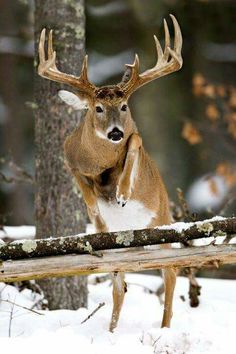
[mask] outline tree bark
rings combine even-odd
[[[96,252],[108,249],[112,249],[148,246],[169,243],[179,242],[186,245],[188,241],[201,238],[218,237],[225,237],[229,240],[230,236],[234,237],[236,232],[236,218],[223,218],[225,219],[215,221],[208,220],[203,222],[185,223],[186,228],[180,232],[176,231],[174,225],[170,225],[165,228],[160,228],[150,229],[100,233],[88,235],[77,235],[64,237],[52,238],[41,240],[24,240],[16,241],[6,244],[4,242],[0,243],[0,260],[9,260],[25,258],[53,256],[75,253],[81,254],[88,253],[98,257],[102,257],[102,253]]]
[[[59,100],[57,93],[62,86],[36,76],[35,84],[36,112],[35,116],[36,122],[35,132],[36,146],[36,198],[35,202],[36,208],[36,238],[44,238],[50,236],[66,235],[85,231],[86,222],[86,210],[81,195],[78,191],[74,181],[65,168],[63,152],[63,143],[67,135],[77,126],[82,115],[77,115],[64,106]],[[35,54],[37,63],[38,53],[37,45],[41,30],[45,27],[54,30],[54,49],[56,50],[58,67],[64,71],[72,74],[79,75],[84,55],[85,38],[84,0],[66,0],[62,1],[56,0],[35,0],[35,35],[36,45]],[[87,305],[87,281],[85,277],[75,277],[64,279],[52,279],[39,282],[48,301],[50,310],[63,308],[72,309]]]

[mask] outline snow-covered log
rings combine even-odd
[[[168,243],[179,242],[186,245],[191,240],[215,236],[227,236],[236,234],[236,218],[224,218],[216,217],[211,219],[199,222],[191,223],[178,223],[153,229],[135,230],[115,232],[100,233],[87,235],[77,235],[64,237],[29,240],[20,240],[9,243],[0,243],[0,260],[8,260],[37,257],[61,255],[74,253],[81,254],[88,253],[98,255],[97,251],[108,249],[116,249],[121,248],[147,246]]]

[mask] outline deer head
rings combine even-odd
[[[53,49],[52,38],[52,29],[49,33],[48,41],[47,60],[45,54],[45,41],[46,29],[42,30],[39,43],[39,62],[38,71],[39,75],[50,80],[69,85],[74,89],[74,93],[63,90],[59,91],[60,98],[76,110],[84,108],[90,112],[89,116],[93,118],[93,125],[98,136],[104,139],[107,139],[114,143],[118,143],[123,139],[126,125],[132,119],[128,105],[128,100],[132,93],[142,86],[149,82],[178,70],[182,67],[182,59],[181,55],[182,43],[182,37],[180,28],[177,21],[173,15],[170,15],[172,19],[175,33],[174,48],[170,49],[170,37],[168,27],[164,19],[165,41],[165,47],[163,51],[159,41],[155,35],[154,37],[157,54],[157,61],[154,67],[139,74],[139,59],[136,53],[133,64],[126,64],[127,70],[121,82],[116,85],[97,87],[89,81],[87,71],[88,63],[88,59],[87,55],[85,56],[80,76],[78,77],[64,73],[58,70],[56,64],[56,53]]]

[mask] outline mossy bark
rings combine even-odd
[[[200,223],[191,223],[187,229],[179,232],[173,228],[161,229],[150,229],[100,233],[88,235],[78,235],[63,237],[43,239],[44,240],[21,240],[10,243],[0,243],[0,260],[9,260],[38,257],[43,257],[70,254],[74,253],[83,254],[88,253],[95,256],[102,257],[101,250],[148,246],[168,243],[179,242],[187,245],[189,241],[201,238],[218,237],[228,237],[231,235],[233,239],[236,232],[236,218],[226,218],[218,221],[208,221]]]
[[[79,233],[85,231],[86,219],[86,210],[80,194],[74,181],[65,168],[63,152],[63,143],[66,137],[79,123],[82,116],[71,111],[60,102],[57,93],[62,86],[39,77],[36,72],[35,83],[35,97],[37,109],[35,111],[36,169],[36,183],[37,187],[35,200],[36,210],[36,222],[37,238],[44,238],[51,235],[55,236]],[[35,0],[35,39],[36,43],[35,54],[35,66],[38,66],[38,51],[37,46],[40,33],[44,27],[54,30],[54,48],[57,53],[57,64],[59,69],[65,72],[78,75],[80,71],[84,55],[85,41],[85,27],[84,0]],[[86,277],[44,280],[40,284],[48,301],[50,310],[62,308],[73,309],[87,305],[87,282]]]

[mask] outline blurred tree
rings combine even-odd
[[[33,47],[31,40],[33,33],[31,18],[30,14],[31,10],[30,6],[24,5],[17,1],[1,1],[0,4],[0,108],[0,139],[1,143],[0,150],[0,167],[1,171],[11,174],[8,167],[9,160],[27,169],[32,170],[30,164],[32,154],[33,136],[32,111],[25,105],[25,101],[32,101],[32,90],[33,74],[32,65],[33,61],[31,56]],[[0,188],[0,214],[5,215],[5,221],[15,224],[32,223],[32,208],[33,190],[32,186],[24,183],[18,183],[6,184],[4,182]],[[23,199],[26,203],[21,203]]]
[[[35,112],[36,125],[35,129],[36,149],[36,231],[38,239],[50,236],[63,236],[85,231],[87,217],[82,198],[74,182],[65,167],[63,153],[63,143],[67,134],[71,132],[79,122],[80,117],[64,106],[57,97],[58,85],[41,78],[36,75],[35,90],[36,107]],[[85,27],[84,4],[83,0],[75,0],[65,1],[53,0],[49,1],[35,0],[35,39],[37,44],[41,30],[45,27],[54,29],[54,47],[57,51],[57,61],[59,68],[63,66],[63,71],[74,74],[79,74],[84,55],[85,37]],[[50,310],[62,308],[73,309],[87,305],[87,282],[86,277],[73,277],[39,281],[48,301]],[[36,46],[35,54],[37,62],[38,50]]]

